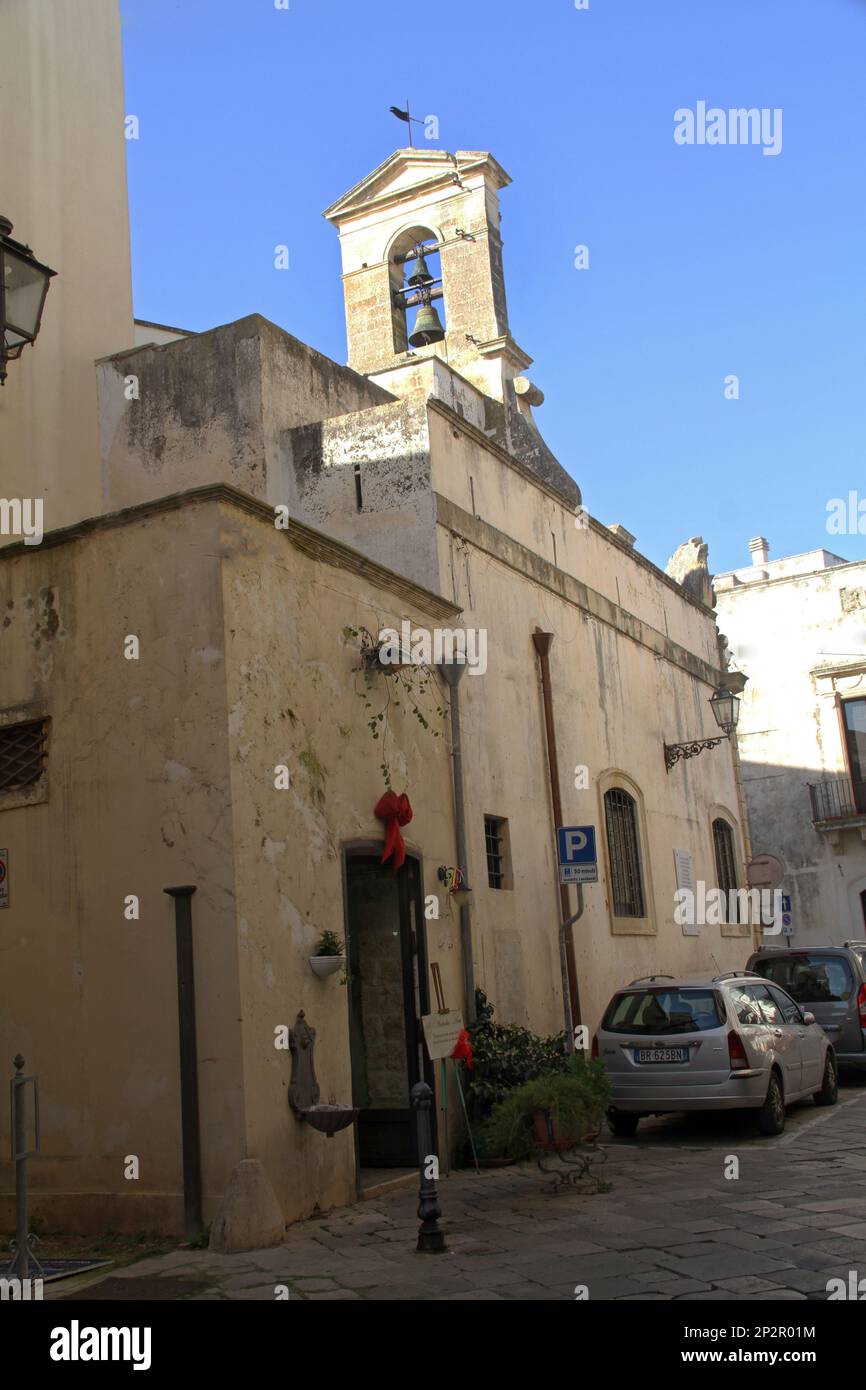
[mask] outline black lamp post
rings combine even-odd
[[[690,758],[698,755],[705,749],[715,747],[731,737],[738,724],[740,698],[722,683],[715,691],[709,701],[716,722],[722,733],[719,737],[707,738],[669,745],[664,743],[665,764],[668,771],[680,758]]]
[[[7,362],[18,358],[26,344],[34,342],[39,332],[43,308],[50,279],[57,273],[36,260],[29,247],[12,239],[10,235],[13,223],[0,214],[0,386],[5,383]]]

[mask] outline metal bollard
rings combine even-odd
[[[432,1132],[431,1111],[433,1100],[433,1093],[429,1085],[422,1081],[413,1086],[411,1094],[412,1103],[416,1112],[417,1134],[420,1177],[418,1215],[421,1222],[416,1249],[423,1253],[441,1253],[447,1250],[444,1234],[439,1228],[438,1221],[441,1215],[436,1184],[433,1178],[426,1176],[427,1159],[432,1157]]]

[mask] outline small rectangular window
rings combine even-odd
[[[496,889],[508,889],[512,887],[510,856],[510,846],[507,819],[491,816],[484,816],[485,844],[489,887]]]
[[[0,793],[29,787],[38,782],[45,770],[47,720],[39,720],[4,726],[0,726]]]

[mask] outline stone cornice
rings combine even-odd
[[[185,508],[201,503],[215,502],[230,506],[257,518],[273,529],[275,515],[273,507],[227,484],[215,483],[173,494],[125,508],[119,511],[83,520],[67,527],[47,532],[39,546],[27,545],[21,541],[0,548],[0,562],[34,556],[41,551],[72,543],[99,532],[136,524],[148,517]],[[429,616],[449,619],[459,615],[461,610],[451,602],[377,563],[346,544],[302,522],[290,518],[287,528],[279,532],[296,548],[320,562],[363,576],[378,587],[390,591]]]
[[[647,649],[655,656],[667,661],[715,689],[725,674],[584,583],[574,578],[525,546],[469,513],[440,494],[435,493],[438,523],[514,571],[537,583],[598,621]]]

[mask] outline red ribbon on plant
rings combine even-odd
[[[457,1043],[454,1050],[451,1055],[453,1060],[465,1060],[468,1070],[474,1069],[473,1053],[471,1040],[467,1029],[462,1029],[459,1035]]]
[[[395,871],[400,869],[405,861],[405,846],[400,827],[409,823],[414,816],[408,797],[405,793],[398,796],[392,791],[382,795],[376,805],[375,814],[378,818],[386,822],[386,836],[385,849],[380,862],[385,863],[393,854]]]

